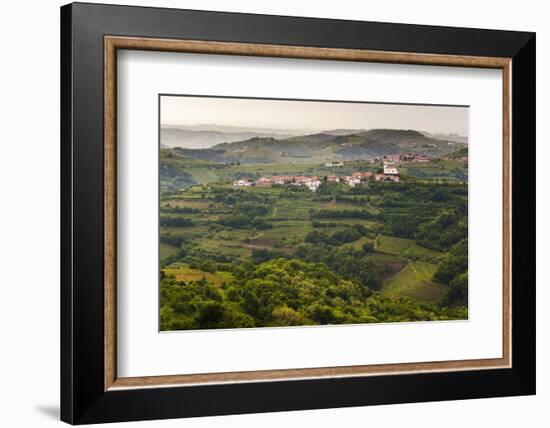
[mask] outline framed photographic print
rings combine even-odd
[[[61,343],[62,420],[75,424],[535,394],[535,164],[535,35],[531,33],[73,3],[61,8],[62,244]]]

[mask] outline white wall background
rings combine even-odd
[[[1,198],[0,221],[0,425],[8,427],[42,427],[58,425],[59,387],[59,71],[59,7],[63,2],[56,0],[28,0],[24,2],[4,2],[0,8],[1,55],[0,80],[0,145],[0,194]],[[335,426],[358,427],[370,426],[445,427],[493,426],[506,427],[547,425],[550,418],[544,406],[550,404],[550,369],[548,365],[550,350],[550,317],[543,304],[550,296],[547,286],[550,280],[550,250],[544,247],[544,241],[550,238],[550,203],[549,193],[550,169],[545,167],[550,156],[548,119],[549,75],[550,30],[544,2],[532,0],[517,1],[497,0],[482,2],[475,0],[448,3],[432,0],[389,0],[384,2],[267,0],[262,2],[242,0],[165,0],[121,1],[127,4],[288,15],[533,31],[537,31],[537,114],[538,238],[537,242],[538,324],[538,396],[532,397],[508,398],[325,410],[149,422],[138,423],[142,426],[175,427],[228,427]]]

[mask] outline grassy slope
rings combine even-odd
[[[400,254],[415,244],[414,240],[395,237],[382,235],[379,235],[376,240],[376,248],[378,251],[393,254]]]
[[[418,261],[410,263],[396,275],[389,279],[382,290],[382,293],[388,297],[395,298],[404,296],[427,302],[437,302],[442,298],[447,290],[446,286],[432,281],[432,277],[436,269],[436,265],[425,262]]]
[[[160,243],[160,258],[162,259],[177,252],[178,248],[172,245],[167,244],[163,243]]]
[[[408,255],[425,256],[440,256],[442,253],[422,247],[416,244],[414,240],[383,235],[379,235],[376,240],[376,250],[382,252],[392,254],[398,254],[406,256]]]

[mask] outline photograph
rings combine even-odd
[[[160,331],[460,320],[468,320],[468,106],[426,105],[310,100],[269,99],[160,94],[159,99],[159,205]]]

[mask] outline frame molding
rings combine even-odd
[[[529,394],[535,393],[535,231],[534,227],[535,83],[535,34],[529,33],[241,14],[85,4],[73,4],[61,7],[61,214],[61,357],[61,419],[72,424],[273,411]],[[235,373],[116,379],[116,258],[116,102],[116,49],[165,50],[183,52],[422,64],[499,68],[503,69],[504,189],[504,318],[512,321],[503,325],[504,359],[450,362],[395,365],[363,366]],[[522,172],[512,177],[512,166]]]
[[[105,348],[105,391],[110,389],[227,383],[240,382],[342,377],[457,370],[507,368],[511,366],[511,299],[510,193],[511,189],[510,160],[510,104],[511,58],[423,54],[396,52],[381,52],[369,50],[344,49],[222,42],[108,36],[104,37],[105,56],[104,95],[105,120],[104,151],[105,212],[104,251],[105,298],[104,302]],[[117,53],[118,49],[249,56],[282,57],[287,58],[433,65],[502,69],[503,93],[503,298],[503,358],[414,363],[347,366],[300,369],[269,370],[241,372],[119,378],[116,374],[116,215],[116,119]]]

